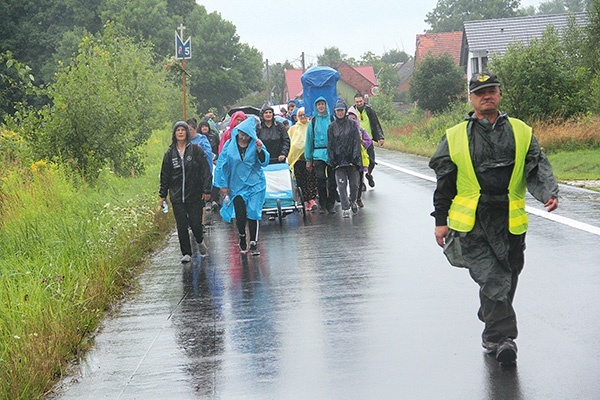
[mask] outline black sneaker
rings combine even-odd
[[[352,202],[351,205],[352,212],[353,214],[357,214],[358,210],[358,206],[357,202]]]
[[[250,252],[252,256],[256,256],[260,255],[260,251],[258,249],[257,244],[255,241],[251,241],[250,244]]]
[[[245,252],[246,254],[248,250],[247,247],[246,236],[245,234],[243,235],[239,235],[239,244],[240,252],[244,254]]]
[[[504,365],[509,365],[514,364],[517,358],[517,347],[515,343],[512,339],[508,338],[501,342],[498,346],[496,352],[496,360]]]
[[[365,174],[366,179],[367,178],[369,186],[371,187],[375,187],[375,182],[372,175],[370,174]]]

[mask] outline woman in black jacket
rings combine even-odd
[[[212,178],[204,151],[201,147],[190,142],[190,133],[188,125],[182,121],[174,123],[171,145],[164,154],[161,170],[159,193],[161,204],[165,201],[168,193],[171,202],[176,222],[180,248],[183,255],[181,262],[185,263],[191,261],[192,249],[188,229],[188,225],[192,230],[202,255],[207,254],[207,248],[203,240],[202,210],[204,202],[209,200],[212,187]]]

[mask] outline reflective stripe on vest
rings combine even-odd
[[[454,230],[462,232],[469,232],[474,228],[476,212],[481,188],[477,179],[470,154],[467,130],[468,121],[464,121],[446,131],[450,157],[457,166],[457,194],[453,200],[449,212],[449,227]],[[531,141],[532,129],[519,119],[509,118],[515,140],[515,162],[508,187],[509,211],[509,232],[516,235],[525,233],[528,225],[528,219],[525,209],[525,203],[526,181],[524,175],[525,160]]]

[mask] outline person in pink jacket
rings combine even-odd
[[[231,117],[230,125],[226,130],[221,137],[218,150],[219,154],[220,154],[222,150],[224,145],[231,137],[231,131],[239,124],[247,118],[243,111],[236,111]]]

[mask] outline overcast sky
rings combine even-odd
[[[236,27],[240,41],[258,49],[270,63],[289,61],[296,67],[300,67],[300,55],[304,52],[307,65],[316,64],[316,59],[326,47],[337,47],[343,54],[358,59],[369,50],[379,56],[392,49],[402,50],[414,57],[416,34],[423,33],[430,26],[424,22],[427,13],[435,8],[438,0],[346,0],[340,1],[318,0],[274,1],[255,2],[250,0],[197,0],[210,12],[218,12],[224,20],[232,22]],[[521,0],[521,6],[538,5],[541,0]]]

